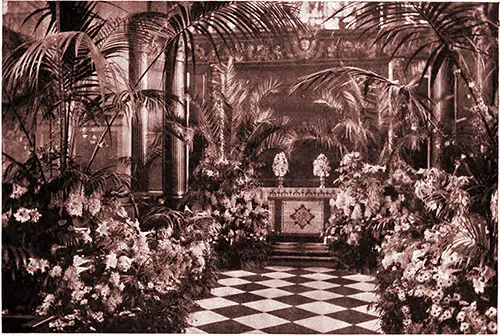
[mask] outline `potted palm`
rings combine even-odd
[[[206,143],[202,161],[194,171],[191,181],[191,188],[188,201],[193,208],[209,210],[222,224],[221,236],[217,246],[220,265],[224,267],[244,267],[260,263],[266,259],[269,247],[266,241],[270,215],[266,201],[262,199],[257,188],[258,184],[256,169],[262,155],[273,150],[289,151],[293,143],[293,133],[288,127],[288,118],[276,118],[272,111],[261,104],[262,100],[278,90],[280,83],[271,79],[252,87],[249,83],[238,76],[231,58],[228,63],[217,67],[213,86],[212,99],[202,104],[196,104],[196,122],[193,131]],[[279,174],[287,173],[281,160]],[[283,152],[280,157],[285,157]]]

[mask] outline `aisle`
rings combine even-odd
[[[376,285],[373,277],[365,275],[349,273],[323,267],[294,268],[283,266],[270,266],[260,270],[246,271],[241,270],[222,272],[219,278],[219,287],[212,289],[210,297],[197,301],[200,306],[191,316],[191,326],[186,333],[260,333],[283,334],[316,334],[320,333],[339,334],[371,334],[378,333],[379,323],[376,312],[367,306],[375,300],[374,292]]]

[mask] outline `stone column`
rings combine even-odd
[[[481,50],[488,53],[488,57],[478,51],[476,54],[476,70],[477,82],[480,88],[482,88],[484,99],[486,105],[494,105],[498,98],[498,45],[493,43],[488,43],[488,36],[491,32],[493,36],[498,36],[498,29],[491,28],[487,29],[485,28],[479,29],[478,27],[478,34],[475,41],[479,50]],[[499,13],[497,4],[492,3],[490,4],[482,4],[481,18],[483,22],[498,22]],[[493,6],[488,10],[489,5]],[[482,32],[483,29],[487,31]],[[494,30],[492,32],[488,29]]]
[[[388,146],[389,154],[392,155],[392,153],[394,145],[394,129],[393,122],[394,114],[392,103],[392,90],[390,87],[389,96],[389,102],[390,106],[389,111],[390,114],[389,119],[388,140]],[[394,81],[394,64],[392,60],[388,62],[388,77],[389,81]]]
[[[165,196],[167,197],[173,207],[176,207],[186,194],[187,188],[187,183],[186,152],[185,143],[180,139],[171,135],[166,135],[165,139],[164,158],[164,177],[163,184]],[[186,69],[185,46],[180,39],[177,50],[174,47],[166,52],[171,54],[172,50],[176,50],[175,55],[167,55],[167,62],[173,62],[171,69],[171,74],[166,76],[167,82],[171,77],[171,82],[166,84],[166,91],[171,93],[174,98],[171,102],[171,107],[174,115],[181,120],[186,122],[186,106],[185,102],[186,76]]]
[[[134,110],[131,117],[132,149],[131,157],[132,159],[132,177],[134,178],[133,191],[146,191],[147,187],[147,173],[144,166],[146,155],[146,149],[147,143],[145,138],[147,133],[147,112],[143,107],[139,110]],[[137,90],[143,90],[148,88],[147,80],[148,76],[145,72],[148,66],[148,57],[144,46],[137,42],[134,37],[136,27],[133,22],[128,26],[129,42],[129,82],[131,87]]]

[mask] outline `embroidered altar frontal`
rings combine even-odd
[[[295,201],[283,200],[281,206],[281,233],[301,234],[299,233],[308,234],[320,234],[323,229],[324,221],[324,201],[309,201],[305,200],[299,201]]]
[[[333,195],[334,190],[330,188],[263,188],[263,192],[269,201],[269,206],[272,213],[271,219],[271,230],[280,235],[320,235],[324,228],[330,213],[329,200]]]

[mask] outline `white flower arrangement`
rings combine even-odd
[[[79,187],[81,188],[75,188],[70,194],[65,204],[66,209],[69,215],[73,217],[80,217],[83,215],[83,211],[84,203],[86,204],[87,203],[83,192],[83,187]]]
[[[280,152],[274,157],[273,166],[272,165],[273,171],[276,177],[281,177],[285,176],[288,171],[289,166],[288,163],[286,156],[284,152]]]
[[[328,177],[331,169],[330,167],[328,158],[322,153],[318,155],[318,157],[314,160],[313,165],[313,172],[314,176],[321,177]]]
[[[14,215],[15,220],[21,223],[24,223],[30,221],[34,223],[37,223],[42,215],[41,215],[37,209],[29,209],[22,207],[18,209]]]
[[[31,256],[23,268],[28,274],[39,277],[45,273],[52,278],[52,284],[42,293],[46,299],[35,309],[39,316],[56,316],[49,324],[49,328],[54,331],[83,330],[106,330],[107,326],[101,324],[106,319],[118,319],[124,316],[142,318],[143,311],[151,300],[166,300],[162,295],[172,295],[184,288],[186,281],[201,280],[212,252],[212,244],[215,234],[209,230],[209,234],[201,236],[190,229],[191,225],[186,219],[188,229],[179,232],[180,240],[173,238],[173,228],[164,228],[153,231],[142,231],[138,221],[130,219],[119,202],[100,202],[99,207],[95,204],[96,217],[90,228],[74,229],[79,233],[88,235],[92,244],[81,250],[73,250],[72,262],[65,259],[56,259],[51,261]],[[63,310],[59,303],[65,300],[70,300],[73,312]],[[29,218],[35,210],[24,209],[18,217]],[[200,215],[199,219],[211,219]],[[75,320],[80,322],[80,326],[74,324]],[[139,300],[129,300],[139,296]]]

